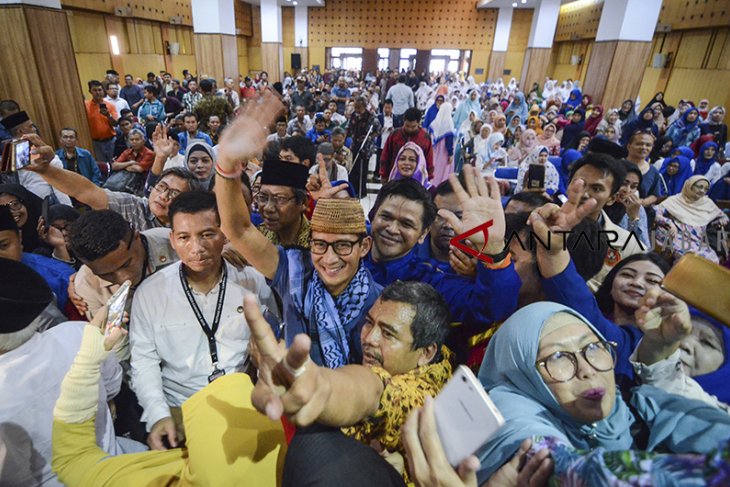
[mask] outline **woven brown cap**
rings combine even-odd
[[[337,234],[359,234],[366,233],[365,217],[363,209],[359,201],[353,198],[343,199],[328,199],[318,200],[310,222],[312,231]]]

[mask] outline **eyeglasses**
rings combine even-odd
[[[618,344],[614,342],[597,341],[588,344],[581,350],[574,352],[562,351],[556,352],[544,359],[535,363],[536,367],[544,367],[550,377],[554,380],[560,382],[566,382],[574,378],[578,372],[578,361],[577,354],[582,355],[585,361],[595,369],[600,372],[605,372],[613,369],[615,364],[616,356],[615,348]]]
[[[24,206],[22,202],[21,201],[17,199],[1,205],[0,206],[4,206],[8,207],[11,211],[17,212],[21,210]]]
[[[279,207],[283,206],[287,203],[295,198],[295,196],[288,197],[277,195],[273,195],[258,193],[255,198],[258,205],[263,208],[271,201],[275,206]]]
[[[311,240],[310,247],[311,254],[320,255],[325,254],[330,246],[332,247],[335,253],[339,256],[348,256],[352,254],[354,245],[358,244],[363,240],[360,237],[357,241],[341,240],[333,242],[329,242],[322,240]]]
[[[158,182],[154,187],[157,191],[164,195],[166,195],[169,200],[172,200],[178,196],[182,192],[175,189],[170,188],[166,183],[162,182]]]

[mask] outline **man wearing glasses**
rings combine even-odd
[[[54,166],[50,164],[54,154],[52,149],[36,135],[27,136],[40,155],[26,168],[42,176],[50,185],[95,210],[109,209],[118,212],[129,222],[133,229],[139,231],[168,226],[168,207],[171,200],[180,193],[192,190],[195,180],[192,174],[180,168],[171,168],[163,172],[150,194],[149,198],[140,197],[126,193],[110,191],[99,187],[80,174]]]

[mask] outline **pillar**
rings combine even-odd
[[[429,73],[429,68],[431,55],[431,51],[426,49],[418,49],[416,54],[415,65],[415,72],[420,76],[421,72]]]
[[[281,80],[284,71],[283,60],[282,33],[282,24],[281,9],[276,0],[261,0],[261,27],[262,41],[261,48],[262,64],[263,70],[268,73],[269,79],[271,83]]]
[[[239,72],[238,65],[238,48],[235,30],[234,0],[192,0],[192,10],[195,54],[198,73],[216,79],[218,86],[222,86],[224,77],[231,77],[237,81]]]
[[[553,42],[558,20],[561,0],[542,0],[534,10],[528,45],[524,58],[520,84],[524,90],[529,90],[534,82],[538,82],[542,86],[547,73],[550,62]]]
[[[363,48],[363,53],[362,72],[376,74],[378,67],[378,53],[376,48],[371,49]]]
[[[400,61],[400,48],[395,48],[394,50],[392,47],[389,51],[389,68],[400,71],[399,69]]]
[[[508,7],[499,9],[497,21],[487,75],[487,79],[492,81],[503,77],[506,55],[508,46],[512,20],[513,8]]]
[[[298,52],[301,56],[302,68],[309,68],[308,43],[308,7],[299,5],[294,7],[295,17],[295,45],[294,52]]]
[[[638,95],[643,76],[651,51],[652,40],[663,0],[614,0],[604,3],[595,43],[592,50],[583,86],[583,92],[589,94],[606,108],[618,107],[624,99],[635,99]]]
[[[62,127],[74,127],[78,132],[80,146],[90,149],[92,145],[84,105],[84,95],[88,87],[82,86],[77,74],[76,60],[66,13],[62,11],[59,0],[35,0],[33,1],[0,1],[0,50],[0,64],[5,68],[0,70],[0,99],[13,99],[19,103],[21,110],[26,111],[37,126],[44,141],[55,147]],[[53,82],[53,90],[41,88],[44,83]]]

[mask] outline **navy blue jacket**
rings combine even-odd
[[[77,172],[93,182],[93,183],[100,187],[102,183],[102,176],[98,166],[91,152],[82,148],[76,147],[76,163],[78,168]],[[56,153],[56,154],[62,162],[65,169],[76,172],[69,161],[67,160],[65,150],[60,148]]]

